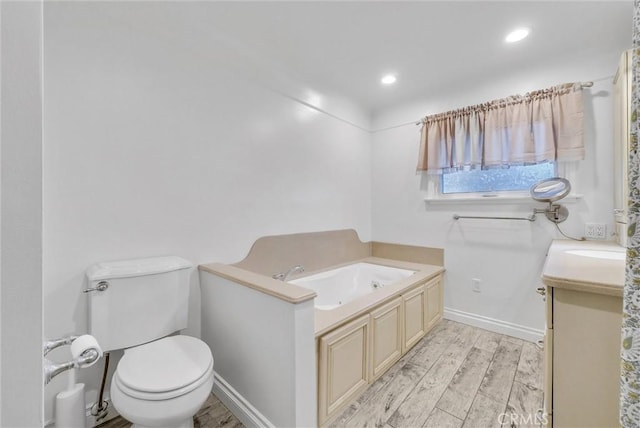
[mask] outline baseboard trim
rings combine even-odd
[[[535,342],[544,337],[544,331],[496,319],[454,309],[450,308],[444,308],[444,318],[450,320],[467,324],[498,333],[515,337],[532,342]]]
[[[218,374],[214,370],[214,383],[212,391],[225,406],[243,423],[245,427],[268,428],[274,428],[276,427],[228,383]]]

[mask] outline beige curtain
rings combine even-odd
[[[438,173],[466,169],[560,160],[576,160],[584,158],[582,88],[581,83],[568,83],[522,95],[518,95],[456,110],[425,117],[422,121],[421,143],[417,170]]]

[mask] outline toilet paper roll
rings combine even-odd
[[[74,360],[78,360],[83,354],[85,352],[89,350],[96,350],[98,353],[98,357],[92,362],[79,364],[78,367],[84,368],[85,367],[89,367],[94,364],[102,357],[103,353],[96,339],[92,336],[87,334],[80,336],[72,342],[70,348],[72,356]]]

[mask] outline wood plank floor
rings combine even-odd
[[[508,427],[537,427],[535,416],[543,401],[543,353],[535,344],[444,319],[420,342],[373,384],[333,422],[332,427],[429,428],[486,428],[503,426]],[[212,394],[194,419],[195,427],[208,428],[227,427],[240,428],[243,424]],[[120,418],[104,423],[99,428],[127,428],[132,425]]]

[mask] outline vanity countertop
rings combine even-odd
[[[625,267],[626,249],[613,242],[554,240],[549,248],[542,275],[542,282],[548,286],[622,297],[625,278]]]

